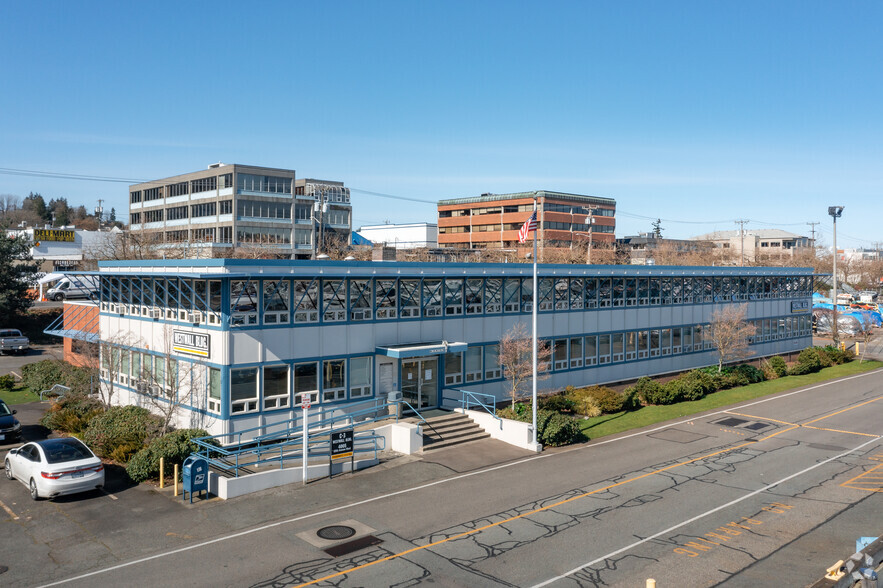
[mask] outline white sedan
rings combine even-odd
[[[105,474],[102,462],[87,446],[77,439],[73,437],[50,439],[29,443],[9,451],[5,460],[5,473],[8,480],[17,479],[29,487],[31,499],[48,498],[87,491],[103,487],[105,480]]]

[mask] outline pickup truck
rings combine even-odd
[[[23,335],[18,329],[0,329],[0,354],[6,352],[27,353],[29,346],[29,339]]]

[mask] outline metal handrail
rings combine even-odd
[[[472,400],[477,408],[481,408],[499,422],[501,430],[503,425],[502,418],[497,415],[495,409],[496,397],[492,395],[464,390],[453,389],[461,393],[460,404],[464,410],[470,410]],[[492,401],[488,404],[482,401],[482,398],[490,399]]]
[[[425,425],[431,429],[442,439],[442,436],[432,425],[428,423],[416,409],[406,401],[403,399],[399,401],[396,401],[408,406],[408,407]],[[398,410],[397,412],[397,421],[398,419]]]
[[[55,384],[51,389],[41,391],[40,396],[40,401],[43,401],[43,394],[51,394],[55,393],[59,397],[64,396],[64,392],[70,392],[70,388],[64,385],[60,384]],[[62,391],[58,394],[57,390]]]

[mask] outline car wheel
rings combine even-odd
[[[6,459],[4,468],[6,477],[10,480],[14,479],[11,468],[11,465],[8,459]]]
[[[63,293],[59,293],[54,296],[54,300],[57,301],[63,301],[65,297]]]
[[[34,501],[39,500],[40,496],[38,490],[35,480],[32,478],[30,481],[29,486],[30,496]]]

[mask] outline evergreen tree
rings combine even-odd
[[[33,302],[26,293],[30,286],[36,279],[38,264],[34,262],[30,252],[31,248],[31,241],[25,236],[11,237],[4,231],[0,231],[0,316],[7,321],[17,314],[25,312]]]
[[[116,222],[116,215],[115,208],[112,207],[109,214],[108,221],[112,224]]]
[[[31,211],[41,218],[41,220],[46,221],[50,220],[51,218],[50,214],[43,197],[38,193],[31,193],[24,199],[22,209]]]

